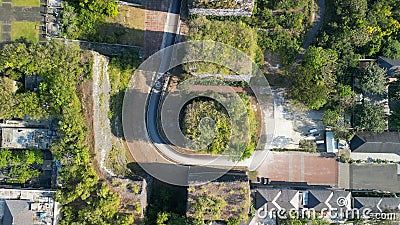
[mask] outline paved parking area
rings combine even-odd
[[[321,121],[323,113],[324,112],[311,110],[307,112],[303,113],[296,109],[285,98],[286,90],[282,88],[273,88],[273,92],[274,94],[276,107],[275,108],[275,121],[276,125],[275,130],[275,136],[273,144],[275,148],[284,148],[291,149],[298,148],[299,141],[306,138],[309,130],[313,128],[317,128],[321,132],[325,129],[322,120]],[[319,138],[319,139],[323,139],[323,132]]]
[[[322,157],[318,154],[314,154],[299,152],[270,152],[269,154],[262,164],[257,170],[259,177],[264,177],[268,178],[272,181],[299,182],[306,182],[313,185],[330,185],[334,187],[338,187],[338,172],[339,166],[338,161],[334,158]]]

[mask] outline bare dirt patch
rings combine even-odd
[[[142,47],[144,46],[145,16],[145,9],[137,7],[129,6],[120,6],[119,9],[120,13],[116,17],[112,18],[107,18],[106,23],[100,30],[100,35],[106,36],[109,42],[128,45],[138,46]]]
[[[89,147],[93,153],[94,154],[96,154],[95,147],[94,131],[93,122],[93,101],[92,96],[93,92],[92,91],[93,83],[92,79],[88,79],[84,78],[79,84],[77,88],[77,93],[81,100],[82,108],[83,115],[86,126],[88,129],[88,133],[86,136],[86,142]],[[93,160],[93,164],[96,172],[97,174],[100,178],[104,178],[104,176],[101,170],[98,162],[96,156]],[[85,57],[92,57],[87,55],[86,55]]]

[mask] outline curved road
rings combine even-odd
[[[246,167],[254,171],[266,157],[268,149],[264,148],[263,150],[255,151],[251,158],[245,160],[238,163],[230,160],[228,156],[199,154],[186,154],[176,151],[167,143],[163,139],[159,132],[158,115],[160,101],[162,94],[161,87],[164,83],[163,74],[168,71],[171,61],[173,48],[166,48],[175,44],[176,33],[179,26],[179,15],[181,0],[172,0],[167,18],[163,40],[162,48],[164,51],[154,54],[155,59],[149,63],[147,59],[138,69],[130,84],[130,87],[125,95],[123,113],[123,128],[128,147],[137,162],[149,173],[161,180],[178,185],[188,185],[189,176],[198,176],[200,180],[208,181],[220,177],[209,174],[218,172],[213,171],[216,167],[224,170],[229,169],[234,166]],[[262,107],[263,115],[270,118],[265,126],[273,127],[273,103],[271,107]],[[271,93],[269,87],[261,86],[257,86],[258,90],[261,90],[262,95],[270,97]],[[157,64],[158,71],[144,69],[146,68],[154,68]],[[270,138],[265,135],[264,139]]]
[[[184,165],[198,165],[217,166],[230,167],[234,166],[247,167],[252,170],[257,169],[251,166],[254,157],[261,159],[256,161],[262,161],[265,156],[265,151],[255,151],[251,158],[238,162],[233,162],[226,156],[221,156],[201,154],[186,154],[178,152],[169,146],[169,144],[165,143],[159,132],[158,121],[159,121],[158,114],[158,110],[162,92],[160,92],[160,88],[153,87],[149,95],[147,106],[146,121],[148,134],[156,148],[164,155],[168,157],[171,161]],[[162,47],[161,49],[168,47],[174,44],[178,27],[181,0],[172,0],[171,5],[167,19]],[[169,64],[171,60],[171,52],[166,51],[160,65],[159,74],[156,78],[156,83],[163,84],[162,74],[166,71],[168,71]]]

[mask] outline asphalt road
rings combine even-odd
[[[196,165],[219,166],[227,167],[238,166],[249,167],[254,156],[239,163],[233,162],[226,156],[222,156],[199,154],[184,154],[176,151],[169,146],[163,139],[159,132],[158,125],[158,109],[161,97],[159,90],[155,91],[156,87],[153,86],[152,90],[149,95],[148,100],[146,118],[147,128],[148,134],[154,145],[163,155],[167,156],[170,160],[182,165]],[[179,15],[181,0],[173,0],[167,18],[162,48],[166,48],[174,44],[179,21]],[[159,75],[156,79],[155,83],[158,82],[163,83],[162,74],[169,69],[168,68],[171,58],[172,51],[165,51],[159,70]],[[258,158],[265,157],[260,151]]]

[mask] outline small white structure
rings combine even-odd
[[[326,148],[328,153],[337,153],[338,151],[338,144],[334,136],[333,132],[329,131],[326,131],[326,138],[325,136],[326,142]]]

